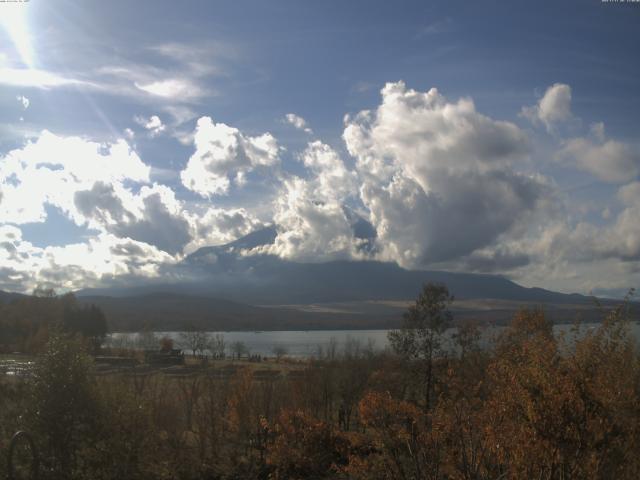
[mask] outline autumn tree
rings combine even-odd
[[[287,409],[282,411],[277,420],[273,426],[266,425],[274,439],[268,444],[266,462],[273,475],[268,478],[286,479],[335,478],[336,473],[347,464],[347,450],[348,442],[329,424],[316,419],[304,411]]]
[[[485,430],[492,452],[499,460],[508,476],[514,478],[637,478],[640,469],[635,452],[639,436],[638,377],[638,362],[635,344],[629,340],[624,321],[614,314],[599,326],[565,342],[553,336],[552,327],[541,309],[520,311],[499,339],[494,358],[488,369],[491,391],[485,411],[489,421]]]
[[[425,428],[424,412],[412,403],[393,398],[388,392],[370,392],[363,397],[359,404],[359,414],[361,421],[367,432],[367,438],[349,437],[353,440],[348,466],[344,469],[351,479],[423,479],[436,480],[441,478],[441,451],[439,438],[440,434],[436,424],[433,428]]]
[[[399,330],[390,331],[388,335],[389,342],[396,353],[410,360],[419,362],[422,366],[424,403],[424,410],[429,410],[431,403],[431,393],[433,388],[434,368],[434,361],[438,356],[443,354],[442,344],[444,332],[451,326],[452,316],[449,307],[453,300],[446,286],[439,284],[427,283],[413,305],[409,307],[403,318],[403,322]]]
[[[82,342],[78,339],[56,331],[51,335],[44,354],[39,358],[34,372],[30,406],[28,415],[35,433],[44,443],[44,451],[48,459],[55,478],[73,478],[72,472],[77,468],[76,452],[87,440],[95,430],[96,415],[98,403],[91,359],[85,352]]]

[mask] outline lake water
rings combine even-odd
[[[324,353],[333,348],[339,352],[343,352],[345,348],[353,348],[381,350],[389,347],[387,336],[388,330],[318,330],[316,331],[248,331],[208,332],[212,335],[218,333],[223,335],[228,349],[231,344],[238,341],[243,342],[252,355],[273,356],[274,347],[283,347],[286,351],[288,356],[306,358],[317,356],[320,348]],[[180,332],[153,332],[152,334],[126,333],[114,333],[109,335],[106,344],[114,347],[135,348],[157,348],[159,338],[166,337],[173,339],[175,348],[188,349]],[[487,327],[483,332],[480,344],[485,347],[491,343],[504,327]],[[562,332],[570,333],[572,325],[568,324],[559,324],[554,326],[554,330],[558,335]],[[640,339],[640,323],[631,323],[631,332],[636,339]],[[596,328],[599,324],[584,324],[580,326],[582,332]],[[451,329],[448,333],[448,337],[455,333],[455,329]]]

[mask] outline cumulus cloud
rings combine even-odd
[[[375,112],[363,111],[353,118],[347,117],[344,137],[348,150],[356,159],[356,167],[362,183],[360,190],[361,199],[370,213],[370,220],[376,229],[378,246],[383,259],[396,261],[401,265],[414,268],[453,259],[490,245],[502,234],[511,230],[525,215],[536,210],[546,189],[539,178],[518,173],[513,167],[525,157],[529,149],[528,137],[513,123],[494,120],[479,113],[470,99],[463,98],[452,104],[435,89],[423,93],[407,88],[403,82],[388,83],[382,90],[382,102]]]
[[[307,123],[305,119],[293,113],[289,113],[285,115],[285,119],[289,124],[293,125],[296,129],[301,130],[309,134],[313,133],[312,129],[308,127]]]
[[[129,238],[152,245],[173,255],[181,253],[185,245],[192,240],[191,225],[185,217],[186,213],[183,209],[182,203],[177,200],[173,191],[164,185],[142,186],[139,194],[135,195],[128,191],[102,182],[96,182],[91,189],[76,192],[74,197],[75,205],[94,228],[102,229],[118,236]],[[128,199],[126,207],[124,199]]]
[[[31,141],[24,147],[10,151],[0,160],[0,181],[4,197],[0,207],[0,222],[10,222],[18,224],[45,221],[46,215],[44,207],[45,203],[58,207],[65,212],[78,224],[84,223],[84,218],[76,209],[74,203],[74,191],[90,188],[97,181],[118,184],[126,180],[137,182],[148,182],[150,169],[123,139],[110,144],[101,144],[76,137],[61,137],[45,130],[35,141]]]
[[[345,206],[347,200],[357,194],[357,180],[356,173],[347,169],[343,161],[335,150],[319,141],[308,143],[306,149],[299,155],[299,159],[305,166],[309,174],[307,178],[293,176],[285,180],[275,200],[273,219],[277,229],[277,236],[273,245],[266,247],[266,252],[290,259],[312,262],[340,259],[362,258],[364,254],[361,248],[367,241],[357,237],[353,224],[358,221]]]
[[[269,224],[276,227],[276,241],[246,254],[267,253],[303,262],[370,258],[395,262],[407,268],[428,268],[505,273],[554,287],[546,278],[569,280],[581,272],[591,274],[598,264],[610,273],[626,267],[624,278],[640,270],[640,155],[633,145],[606,138],[603,123],[593,125],[588,136],[558,140],[557,160],[590,173],[602,181],[621,184],[614,202],[591,209],[601,215],[594,224],[582,213],[565,207],[566,195],[547,178],[531,172],[530,152],[536,148],[523,130],[510,122],[493,119],[479,112],[470,98],[449,100],[434,88],[422,93],[397,82],[384,86],[378,107],[345,117],[344,140],[351,158],[343,159],[337,149],[320,141],[310,141],[302,151],[293,154],[296,176],[281,165],[279,142],[269,133],[253,136],[209,117],[200,117],[194,133],[183,138],[196,148],[179,176],[183,186],[200,197],[150,181],[151,168],[124,139],[101,144],[85,138],[59,136],[47,131],[0,157],[0,288],[24,290],[39,284],[70,288],[103,284],[117,279],[158,277],[164,265],[174,263],[202,246],[227,243]],[[76,224],[87,228],[87,236],[66,246],[39,248],[22,238],[20,224],[46,221],[48,206],[56,207]],[[551,130],[571,119],[569,87],[557,84],[526,115]],[[160,106],[168,125],[157,115],[134,118],[152,136],[176,129],[173,120],[192,118],[191,109],[172,112]],[[276,178],[267,191],[239,187],[261,175]],[[308,129],[305,120],[291,113],[286,119],[297,128]]]
[[[640,171],[640,149],[624,142],[604,138],[604,127],[600,125],[594,133],[595,139],[584,137],[570,139],[564,142],[563,146],[556,156],[559,160],[566,161],[580,169],[586,171],[602,181],[610,183],[623,183],[636,179]]]
[[[149,133],[152,138],[159,135],[165,131],[166,127],[161,120],[157,115],[153,115],[148,118],[149,119],[139,116],[134,117],[134,121],[139,125],[149,131]]]
[[[194,140],[196,151],[190,158],[186,167],[181,173],[181,179],[184,186],[204,197],[226,194],[231,184],[243,185],[246,174],[256,169],[276,166],[279,162],[279,153],[280,149],[276,140],[269,132],[258,136],[249,136],[234,128],[222,123],[214,123],[210,117],[202,117],[198,120]]]
[[[117,194],[113,185],[98,180],[89,190],[77,190],[74,195],[74,203],[77,209],[85,218],[95,220],[98,225],[113,225],[126,220],[131,220],[135,217],[124,207],[122,197]]]
[[[101,238],[128,239],[164,253],[172,258],[180,258],[188,244],[192,248],[204,245],[208,242],[230,241],[251,231],[260,224],[251,214],[241,209],[226,209],[189,204],[177,198],[174,191],[166,185],[149,184],[150,169],[122,139],[110,144],[101,144],[77,137],[63,137],[44,131],[38,138],[22,147],[11,151],[0,159],[0,225],[47,221],[47,205],[57,207],[78,225],[100,232]]]
[[[181,203],[176,200],[174,192],[167,187],[155,184],[151,187],[144,186],[141,191],[140,196],[143,205],[140,217],[128,222],[117,224],[113,230],[120,237],[128,237],[155,246],[159,249],[174,255],[182,252],[184,247],[192,240],[191,225],[184,217]]]
[[[274,221],[277,227],[277,236],[274,244],[263,249],[264,252],[299,261],[314,262],[341,259],[350,259],[358,256],[358,244],[359,240],[355,238],[352,225],[344,209],[341,199],[319,195],[314,183],[298,177],[294,177],[285,181],[276,203]]]
[[[613,258],[620,259],[626,262],[635,262],[640,261],[640,213],[640,182],[636,181],[620,187],[617,196],[623,207],[616,217],[612,225],[608,225],[604,227],[597,227],[585,224],[579,226],[575,235],[579,237],[574,240],[574,244],[581,243],[586,244],[590,255],[584,255],[586,261],[595,256],[603,258]]]
[[[236,208],[224,209],[212,207],[205,208],[204,213],[194,212],[191,218],[194,233],[192,242],[185,247],[185,253],[191,253],[201,247],[206,246],[226,244],[241,237],[264,227],[264,223],[257,218],[250,212],[243,208]]]
[[[557,83],[548,88],[543,96],[536,105],[522,108],[521,115],[535,124],[540,123],[546,127],[547,131],[551,132],[558,125],[571,119],[572,118],[571,107],[571,89],[569,85]]]
[[[606,223],[595,224],[583,219],[574,219],[566,215],[556,215],[539,224],[526,236],[501,242],[500,246],[516,261],[519,255],[528,257],[530,261],[521,265],[514,264],[511,268],[511,275],[529,285],[544,284],[546,288],[566,290],[568,284],[579,291],[586,292],[606,286],[624,291],[634,284],[633,275],[640,271],[640,228],[637,220],[640,216],[640,182],[633,182],[619,188],[617,198],[622,207],[617,214],[609,213]],[[494,249],[490,254],[500,252]],[[508,267],[501,271],[509,271]]]
[[[157,276],[162,266],[175,261],[171,256],[145,243],[127,239],[122,239],[110,234],[101,234],[84,242],[57,247],[36,247],[23,239],[20,229],[14,226],[2,225],[0,231],[0,289],[19,291],[30,291],[37,286],[53,287],[57,289],[74,289],[102,285],[121,277],[150,278]]]
[[[345,198],[357,192],[357,177],[356,172],[348,170],[343,161],[335,150],[320,141],[315,141],[308,144],[303,153],[299,156],[299,160],[305,165],[310,172],[313,179],[317,194],[325,198],[333,197],[338,198]]]
[[[610,183],[624,183],[636,179],[640,171],[640,150],[634,145],[606,138],[604,123],[598,122],[591,125],[589,136],[577,137],[561,140],[561,146],[555,157],[559,160],[593,175],[600,180]],[[569,85],[557,83],[548,88],[536,106],[522,108],[521,115],[535,123],[544,125],[549,132],[554,132],[559,125],[575,118],[571,111],[572,92]]]

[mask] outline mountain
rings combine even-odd
[[[104,310],[115,330],[137,330],[147,324],[156,329],[180,329],[194,327],[217,330],[255,329],[259,330],[356,328],[387,328],[397,326],[403,312],[426,282],[445,283],[455,298],[454,315],[457,320],[469,318],[504,324],[521,306],[542,305],[550,318],[557,322],[572,322],[578,314],[586,321],[598,321],[601,317],[591,298],[576,294],[565,294],[538,288],[526,288],[501,276],[437,271],[406,270],[394,264],[370,261],[338,261],[323,263],[297,263],[266,254],[247,254],[248,250],[275,242],[276,230],[268,226],[228,244],[201,248],[176,265],[166,268],[161,277],[166,280],[142,285],[83,290],[76,293],[83,302],[96,304]],[[620,302],[604,301],[605,308]],[[366,225],[359,225],[360,229],[367,235]]]
[[[15,300],[18,300],[25,297],[27,296],[19,293],[11,292],[0,291],[0,304],[5,303],[9,303]]]
[[[369,261],[337,261],[322,263],[301,263],[285,260],[272,255],[246,255],[247,250],[274,243],[276,232],[273,227],[267,227],[225,245],[204,247],[189,255],[177,265],[169,267],[162,275],[171,281],[150,283],[145,285],[82,290],[77,295],[126,296],[143,295],[159,291],[177,294],[216,298],[254,305],[282,305],[377,300],[409,300],[416,297],[425,282],[445,283],[456,299],[493,299],[534,303],[587,304],[593,301],[588,297],[576,294],[565,294],[538,288],[526,288],[499,275],[459,273],[442,271],[406,270],[393,263]]]
[[[156,330],[181,330],[191,328],[211,330],[293,330],[387,328],[397,327],[404,311],[426,282],[445,283],[456,299],[453,306],[454,316],[457,320],[471,319],[505,324],[521,306],[543,305],[550,319],[557,322],[572,322],[578,314],[586,321],[598,321],[602,316],[593,306],[592,298],[576,294],[569,295],[538,288],[526,288],[501,276],[437,271],[406,270],[392,263],[368,261],[337,261],[322,263],[298,263],[267,254],[246,254],[249,250],[273,244],[278,234],[273,227],[267,227],[224,245],[204,247],[189,255],[179,264],[165,267],[158,278],[142,284],[83,290],[75,292],[81,303],[97,305],[105,312],[112,331],[138,331],[147,327]],[[354,214],[353,226],[363,238],[372,240],[367,248],[374,248],[374,232]],[[20,294],[0,292],[0,304],[20,298]],[[604,301],[605,308],[620,302]]]

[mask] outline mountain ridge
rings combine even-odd
[[[518,308],[535,305],[544,307],[554,322],[572,322],[577,314],[588,320],[597,320],[592,298],[578,294],[566,294],[535,287],[524,287],[500,275],[404,269],[394,263],[340,260],[320,263],[299,263],[267,254],[247,255],[245,251],[274,243],[277,232],[271,225],[224,245],[203,247],[189,255],[178,264],[166,268],[158,279],[145,283],[85,289],[74,292],[82,304],[96,304],[105,311],[112,330],[141,330],[145,328],[176,330],[195,328],[209,330],[284,330],[394,328],[398,326],[405,306],[415,299],[425,282],[445,283],[458,302],[453,305],[455,318],[501,323],[507,322]],[[9,301],[19,295],[0,292],[0,302]],[[609,307],[620,303],[606,300],[602,303]]]
[[[367,260],[357,261],[340,260],[318,263],[295,262],[267,254],[246,255],[246,251],[274,243],[277,231],[270,225],[224,245],[202,247],[186,257],[178,264],[169,268],[166,273],[169,279],[176,278],[180,280],[160,282],[156,281],[145,285],[84,289],[77,292],[78,296],[93,295],[120,296],[140,295],[160,290],[167,292],[213,297],[251,304],[292,304],[362,300],[409,300],[415,298],[424,282],[444,283],[457,299],[484,298],[533,302],[584,303],[591,301],[589,297],[577,293],[567,294],[536,287],[524,287],[500,275],[426,270],[407,270],[394,263]]]

